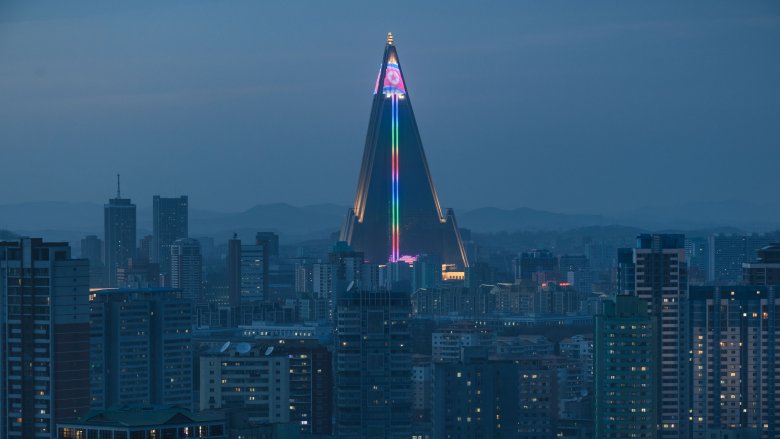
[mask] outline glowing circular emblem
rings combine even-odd
[[[387,73],[387,79],[390,84],[394,85],[394,86],[399,84],[400,80],[400,76],[398,72],[394,70],[388,70]]]

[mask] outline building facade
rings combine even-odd
[[[200,410],[222,409],[227,410],[237,410],[245,413],[257,423],[287,423],[290,419],[289,395],[290,387],[289,359],[286,355],[276,352],[273,345],[240,342],[236,343],[226,342],[223,346],[200,355]]]
[[[649,314],[647,302],[634,296],[619,295],[612,301],[605,302],[603,312],[596,316],[594,337],[595,351],[594,371],[595,383],[595,439],[620,438],[657,438],[659,434],[657,425],[659,364],[651,359],[656,358],[658,349],[657,330],[658,318]]]
[[[753,234],[749,235],[725,234],[717,234],[710,237],[709,242],[709,271],[708,280],[718,285],[739,284],[742,279],[742,264],[755,262],[758,250],[770,244],[770,238],[765,235]]]
[[[193,310],[192,301],[181,298],[177,290],[164,288],[154,289],[112,289],[92,291],[89,316],[91,321],[90,336],[90,378],[91,408],[101,410],[121,406],[133,406],[164,405],[191,409],[193,405],[193,359],[191,322]]]
[[[200,300],[202,295],[202,259],[199,242],[195,239],[186,238],[176,240],[170,247],[170,283],[171,287],[178,289],[182,292],[182,297],[196,301]]]
[[[473,347],[482,347],[489,350],[494,349],[496,342],[496,335],[492,330],[472,323],[463,322],[439,329],[432,333],[431,354],[433,362],[456,362],[461,360],[461,353],[464,348]]]
[[[82,419],[68,422],[59,422],[57,430],[57,439],[158,439],[177,439],[192,438],[225,439],[229,437],[228,423],[223,415],[216,413],[194,413],[176,408],[156,407],[137,408],[130,408],[91,412]]]
[[[489,360],[485,348],[464,348],[462,356],[457,362],[434,364],[433,438],[439,439],[450,438],[518,438],[518,431],[519,398],[518,367],[512,360]]]
[[[743,283],[750,285],[780,285],[780,244],[772,244],[757,250],[756,262],[749,263],[743,263]]]
[[[324,435],[332,435],[333,395],[332,353],[324,346],[314,339],[284,339],[275,346],[288,356],[290,378],[289,395],[290,421],[300,426],[301,434]]]
[[[777,357],[780,352],[780,286],[691,286],[689,305],[692,343],[692,400],[691,411],[693,438],[708,439],[712,430],[741,429],[757,431],[761,438],[777,438],[779,433],[777,421],[780,417],[780,366],[777,362]]]
[[[241,302],[245,302],[260,301],[264,300],[269,289],[269,268],[268,245],[267,241],[254,245],[241,245],[240,260],[240,279]]]
[[[54,437],[57,422],[78,417],[89,410],[89,262],[85,259],[72,259],[68,243],[49,243],[37,238],[23,238],[12,242],[0,242],[0,334],[2,341],[0,348],[0,438],[50,439]]]
[[[521,253],[514,261],[515,267],[514,266],[515,278],[518,281],[527,281],[536,280],[540,274],[547,274],[548,276],[558,271],[558,259],[548,250],[532,250],[534,251]]]
[[[241,242],[235,233],[232,239],[228,240],[228,248],[226,266],[227,264],[228,290],[229,304],[232,310],[237,310],[241,303]]]
[[[408,295],[389,291],[368,292],[351,290],[338,299],[337,308],[335,347],[335,405],[336,435],[341,438],[381,437],[388,438],[408,438],[411,433],[411,415],[412,393],[411,383],[412,363],[410,346],[411,338],[408,324],[410,317],[410,305]]]
[[[81,240],[81,258],[89,260],[90,272],[90,287],[100,287],[106,283],[105,274],[106,276],[103,255],[104,249],[104,242],[95,235],[89,235]]]
[[[134,257],[136,252],[136,207],[129,198],[121,198],[119,191],[117,197],[109,200],[108,204],[104,204],[104,231],[106,283],[106,287],[117,287],[117,269],[126,267],[129,259]]]
[[[171,247],[176,240],[189,237],[188,232],[188,196],[183,196],[171,198],[166,198],[155,195],[153,199],[153,238],[151,246],[150,258],[151,262],[159,264],[160,270],[166,280],[166,285],[170,285],[168,278],[171,271]]]
[[[648,301],[650,314],[657,317],[659,323],[655,327],[659,343],[656,360],[660,367],[658,385],[658,420],[661,430],[661,437],[686,437],[689,433],[689,370],[687,366],[690,355],[690,342],[684,305],[688,293],[687,268],[683,234],[644,234],[638,236],[634,254],[635,276],[635,296]]]

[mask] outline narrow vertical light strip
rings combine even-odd
[[[396,236],[395,255],[397,261],[400,257],[400,223],[399,212],[400,208],[399,185],[399,125],[398,121],[399,111],[399,95],[394,92],[394,98],[395,106],[394,116],[395,146],[394,144],[395,152],[395,200],[396,204],[395,215],[395,232]]]
[[[391,254],[390,258],[391,262],[397,262],[400,256],[399,201],[399,185],[398,179],[399,175],[398,144],[398,93],[392,93],[391,96],[391,195]]]

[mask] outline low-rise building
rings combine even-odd
[[[228,439],[228,430],[224,415],[216,412],[206,412],[192,413],[188,411],[175,408],[163,408],[150,406],[145,408],[139,408],[103,411],[92,411],[79,420],[57,423],[57,439],[65,439],[110,438],[114,439],[159,438],[164,439],[193,438]]]

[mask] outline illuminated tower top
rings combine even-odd
[[[341,232],[341,240],[347,241],[355,250],[363,252],[369,262],[376,263],[405,261],[410,262],[423,255],[464,269],[468,264],[452,210],[443,212],[433,183],[409,97],[408,90],[392,35],[388,33],[387,42],[374,89],[373,102],[354,207],[350,210]]]

